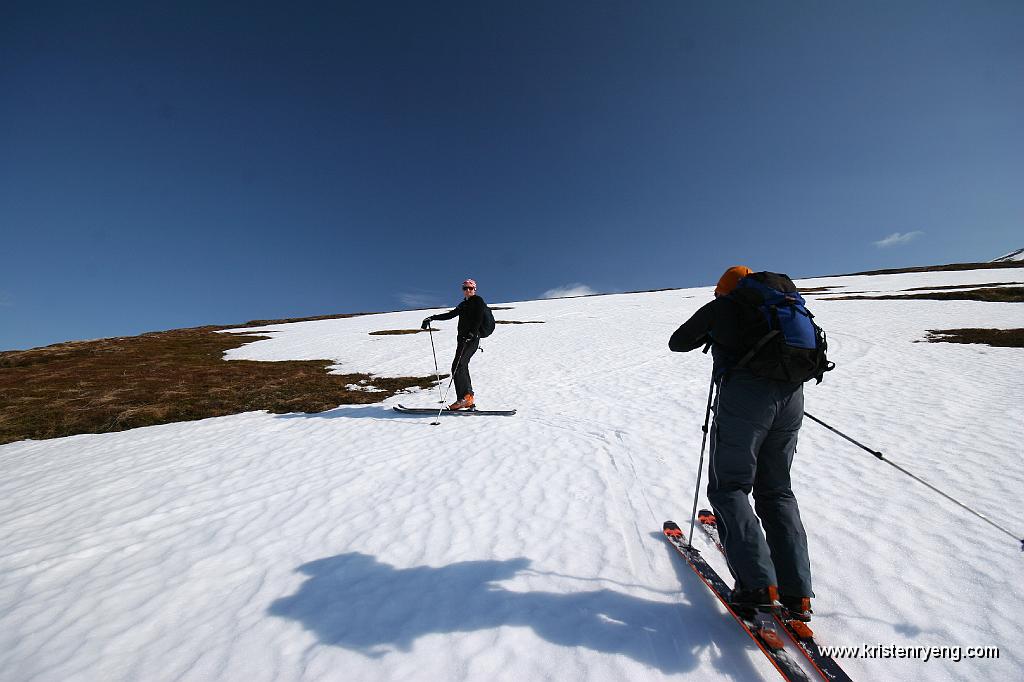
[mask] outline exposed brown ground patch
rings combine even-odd
[[[273,362],[224,361],[223,352],[266,337],[262,335],[216,333],[220,327],[201,327],[117,338],[64,343],[25,351],[0,352],[0,444],[26,439],[41,439],[88,433],[100,433],[261,410],[277,413],[320,412],[344,404],[376,403],[410,387],[430,388],[437,377],[380,378],[364,374],[328,375],[329,360]],[[349,384],[360,384],[384,390],[380,393],[346,389]]]
[[[229,327],[222,327],[226,329],[257,327],[261,327],[298,322],[315,321],[335,319],[343,319],[360,316],[373,315],[382,313],[354,313],[352,314],[337,314],[307,317],[279,319],[257,320],[252,320],[242,324]]]
[[[385,330],[369,332],[370,335],[401,335],[421,333],[429,331],[421,329],[413,329],[409,330]],[[495,324],[541,324],[544,322],[536,321],[528,321],[528,322],[504,320],[496,320]],[[491,310],[507,310],[513,308],[502,308],[492,307]],[[435,328],[431,330],[435,332],[441,331]]]
[[[968,344],[984,344],[997,347],[1005,347],[1024,348],[1024,329],[995,329],[965,328],[963,329],[935,330],[928,330],[925,341],[932,342],[942,342]]]
[[[1002,282],[998,283],[988,283],[964,285],[951,285],[924,287],[915,287],[901,290],[904,291],[944,290],[979,288],[1003,286],[1008,286],[1024,284],[1024,282]]]
[[[962,263],[890,269],[885,269],[859,272],[836,275],[825,275],[817,278],[840,277],[860,275],[899,274],[906,273],[951,271],[958,271],[984,269],[1017,268],[1024,267],[1021,261],[1013,262]]]
[[[937,291],[930,293],[908,294],[890,294],[870,296],[853,295],[833,297],[822,299],[830,301],[841,300],[967,300],[991,302],[1024,302],[1024,287],[1002,287],[1000,288],[985,288],[957,291]]]
[[[622,293],[626,294],[647,293],[653,293],[669,291],[674,291],[681,290],[681,287],[668,287],[664,288],[661,288],[645,290],[627,291]]]

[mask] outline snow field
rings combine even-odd
[[[667,517],[688,527],[711,363],[701,353],[673,354],[666,349],[670,333],[711,296],[703,289],[511,303],[496,319],[545,322],[533,325],[500,325],[470,365],[480,407],[518,407],[515,418],[443,418],[441,426],[390,411],[393,404],[433,405],[437,390],[396,397],[380,405],[346,406],[315,415],[251,413],[197,422],[0,446],[0,680],[439,680],[543,680],[770,679],[776,674],[659,534]],[[1001,659],[978,661],[842,660],[853,679],[1016,679],[1024,672],[1019,640],[1021,554],[1014,541],[807,419],[794,466],[794,484],[810,539],[816,591],[814,628],[827,645],[1001,646]],[[806,410],[1013,530],[1024,533],[1022,350],[920,342],[926,329],[1024,326],[1020,305],[958,301],[827,301],[825,293],[807,297],[839,366],[820,386],[806,385]],[[421,376],[434,372],[427,335],[369,336],[369,331],[418,327],[427,310],[267,327],[273,337],[229,352],[226,359],[333,359],[337,371]],[[816,279],[800,286],[839,286],[837,293],[1024,280],[1024,268]],[[443,372],[454,354],[454,320],[433,335]],[[726,576],[725,564],[710,546],[704,555]]]

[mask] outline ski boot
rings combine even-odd
[[[449,405],[447,409],[451,411],[460,410],[466,410],[475,409],[475,403],[473,394],[466,394],[463,398]]]
[[[732,592],[730,598],[730,604],[737,613],[744,617],[752,617],[756,611],[772,612],[779,595],[776,586],[771,586],[748,590],[737,586]]]
[[[812,611],[809,597],[794,597],[782,595],[780,599],[785,615],[791,619],[808,623],[811,619]]]

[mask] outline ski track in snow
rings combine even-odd
[[[513,303],[496,317],[545,324],[500,326],[471,364],[480,407],[519,407],[516,417],[443,419],[441,426],[390,411],[393,404],[435,405],[436,389],[312,415],[250,413],[195,422],[0,446],[0,680],[539,680],[772,679],[776,674],[659,534],[668,517],[688,528],[710,369],[708,356],[668,352],[669,334],[711,296],[703,289]],[[825,645],[1000,646],[999,660],[842,660],[853,679],[933,680],[1018,679],[1024,676],[1018,625],[1024,603],[1017,585],[1024,557],[1014,541],[807,419],[794,465],[794,485],[809,533],[816,590],[814,627]],[[826,301],[834,293],[1024,280],[1023,269],[824,278],[799,282],[838,290],[808,297],[839,367],[819,386],[806,387],[807,410],[1016,532],[1024,532],[1022,350],[970,345],[918,343],[927,328],[1024,327],[1024,306],[964,301]],[[415,311],[267,327],[272,338],[230,351],[226,359],[334,359],[334,371],[401,375],[433,373],[426,336],[369,336],[369,331],[415,327],[428,312]],[[454,352],[454,321],[433,337],[444,368]],[[725,576],[724,560],[709,546],[704,555]]]

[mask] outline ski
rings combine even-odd
[[[795,619],[785,617],[784,611],[774,613],[775,619],[798,649],[824,680],[840,682],[852,682],[850,678],[831,657],[822,654],[811,629],[805,622]],[[702,509],[698,513],[698,522],[704,532],[707,536],[724,555],[724,549],[719,536],[716,519],[713,510]]]
[[[424,408],[406,407],[402,405],[392,407],[397,412],[408,414],[439,414],[443,415],[482,416],[510,416],[516,414],[516,409],[504,410],[482,410],[473,408],[464,410],[453,410],[433,408]]]
[[[731,590],[713,568],[704,560],[699,551],[684,541],[682,530],[673,521],[666,521],[663,526],[663,533],[669,542],[684,559],[701,580],[706,584],[778,671],[785,680],[792,682],[809,682],[809,678],[803,669],[786,650],[775,621],[770,614],[758,611],[751,614],[741,613],[734,609],[729,601]]]

